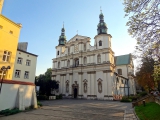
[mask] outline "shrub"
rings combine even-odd
[[[37,100],[37,105],[40,106],[42,106],[42,104],[38,101]]]
[[[59,99],[59,95],[56,95],[56,99]]]
[[[62,99],[62,94],[60,94],[59,97],[59,99]]]
[[[38,97],[37,95],[37,100],[48,100],[50,98],[48,96],[44,95],[39,95]]]
[[[18,113],[21,111],[17,108],[13,108],[15,109],[10,109],[12,110],[8,109],[0,111],[0,115],[5,115],[6,116]]]
[[[132,100],[133,96],[128,96],[130,97],[126,96],[123,96],[121,102],[132,102]]]
[[[147,95],[148,93],[145,91],[144,91],[140,93],[141,98],[142,97]]]

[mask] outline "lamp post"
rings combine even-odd
[[[8,67],[2,66],[1,71],[2,69],[2,76],[0,89],[0,94],[1,92],[3,80],[4,72],[11,68],[9,65]]]

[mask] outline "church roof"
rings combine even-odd
[[[76,35],[68,41],[68,43],[71,42],[75,41],[79,39],[81,39],[90,38],[86,36]]]
[[[130,64],[131,56],[131,54],[125,54],[127,55],[115,56],[115,62],[116,66],[119,65],[125,65]]]

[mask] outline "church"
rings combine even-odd
[[[107,26],[104,20],[104,16],[102,11],[99,16],[99,22],[97,26],[97,34],[94,38],[94,46],[90,46],[91,38],[86,36],[76,35],[68,41],[66,39],[64,26],[62,28],[58,46],[56,46],[56,58],[52,59],[53,68],[52,71],[52,80],[56,80],[59,84],[59,88],[60,89],[56,90],[57,94],[62,94],[64,98],[79,98],[88,99],[111,100],[118,100],[122,98],[122,96],[134,94],[136,93],[134,77],[134,65],[132,59],[132,55],[128,54],[119,56],[115,56],[115,54],[112,48],[112,36],[107,33]]]

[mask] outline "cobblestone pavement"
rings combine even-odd
[[[116,101],[107,101],[93,100],[89,100],[69,99],[62,99],[64,100],[45,101],[41,102],[43,105],[44,106],[39,109],[26,112],[22,112],[14,115],[4,117],[0,117],[0,120],[124,120],[124,114],[126,109],[131,109],[131,103],[123,103]]]

